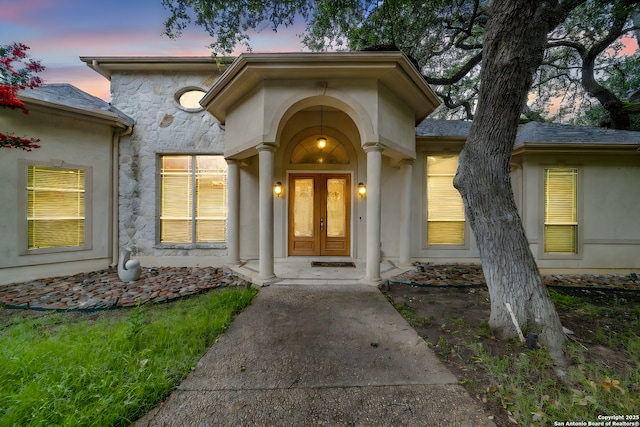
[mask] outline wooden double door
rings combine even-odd
[[[350,256],[351,192],[351,175],[334,173],[297,173],[289,175],[288,226],[288,247],[290,256]]]

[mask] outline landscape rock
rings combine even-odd
[[[442,264],[416,263],[416,269],[390,279],[391,284],[402,284],[414,286],[447,287],[486,287],[486,283],[480,264]],[[567,287],[593,289],[640,290],[640,281],[635,273],[625,275],[607,274],[543,275],[543,282],[548,287],[557,287],[562,288]]]
[[[149,302],[165,302],[217,288],[232,287],[249,287],[250,283],[228,274],[221,269],[213,267],[152,267],[143,269],[138,280],[131,282],[124,282],[119,279],[117,269],[113,268],[87,273],[31,281],[19,284],[0,286],[0,300],[6,308],[19,309],[65,310],[98,310],[119,307],[131,307]]]

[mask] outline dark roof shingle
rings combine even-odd
[[[110,112],[116,114],[122,121],[131,126],[135,124],[135,120],[103,100],[87,93],[70,84],[46,84],[37,88],[23,90],[18,94],[29,98],[53,104],[74,108],[91,112],[101,111]]]
[[[527,143],[588,144],[640,144],[640,131],[627,131],[593,127],[575,126],[562,124],[541,122],[529,122],[519,127],[515,143],[515,147]],[[424,137],[468,137],[472,122],[468,121],[439,120],[434,119],[425,119],[416,128],[416,135]]]

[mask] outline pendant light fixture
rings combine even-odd
[[[320,137],[317,138],[317,147],[321,150],[325,148],[327,144],[327,138],[324,136],[323,131],[323,107],[321,104],[320,109]]]

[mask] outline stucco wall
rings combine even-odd
[[[240,259],[258,259],[259,249],[259,193],[258,188],[259,164],[257,155],[243,161],[240,170],[241,194],[240,201]],[[275,210],[274,213],[274,218],[279,218]],[[277,203],[274,203],[274,209],[277,209]]]
[[[387,153],[398,158],[414,158],[416,153],[415,122],[415,118],[413,112],[409,106],[405,104],[390,90],[385,86],[379,83],[378,88],[378,93],[379,97],[378,102],[378,128],[381,142],[390,148]]]
[[[608,154],[575,154],[546,154],[526,156],[524,171],[525,177],[523,191],[526,209],[523,214],[526,232],[531,244],[532,250],[537,257],[539,267],[543,269],[568,268],[572,269],[591,268],[595,269],[634,268],[640,267],[640,227],[637,222],[640,217],[640,200],[637,196],[637,186],[640,181],[640,171],[636,156]],[[543,168],[548,167],[566,167],[577,167],[579,171],[578,190],[578,254],[574,256],[552,256],[543,254]]]
[[[91,271],[108,267],[110,261],[111,199],[111,161],[112,127],[85,122],[76,118],[53,115],[45,110],[32,108],[28,116],[19,111],[4,110],[0,116],[0,132],[13,132],[19,136],[36,137],[41,139],[40,148],[31,152],[2,148],[0,155],[0,201],[0,218],[0,284],[9,283],[63,274],[74,274],[81,271]],[[24,208],[20,208],[21,192],[26,192],[26,178],[20,176],[26,173],[24,161],[47,162],[62,160],[67,165],[92,167],[92,188],[87,191],[91,193],[92,207],[91,247],[86,250],[76,250],[61,252],[20,255],[20,247],[26,245],[19,230],[25,228]]]
[[[224,149],[224,133],[214,118],[205,111],[191,112],[183,110],[175,99],[176,93],[186,87],[192,87],[207,91],[216,79],[214,73],[169,73],[113,74],[111,80],[112,104],[137,120],[132,135],[123,139],[120,145],[119,203],[120,245],[131,247],[135,256],[148,265],[201,263],[201,261],[184,258],[178,262],[168,257],[192,255],[199,256],[223,256],[227,254],[225,244],[204,246],[185,244],[160,244],[158,237],[158,160],[160,154],[222,154]]]

